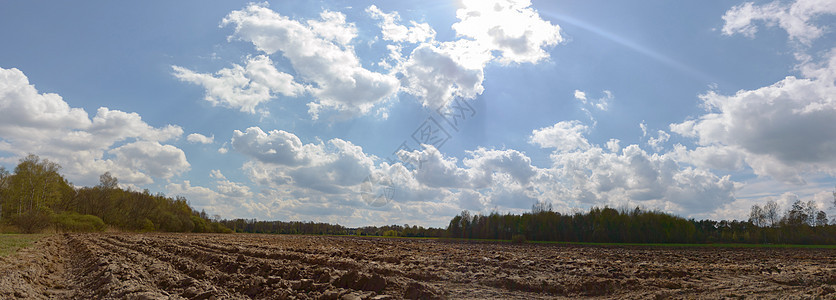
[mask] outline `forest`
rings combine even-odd
[[[472,214],[465,210],[451,220],[446,230],[447,237],[470,239],[491,239],[525,241],[585,242],[608,243],[741,243],[764,244],[836,244],[836,225],[828,223],[826,213],[817,209],[814,201],[804,202],[798,200],[784,213],[779,212],[777,203],[770,201],[763,207],[754,204],[748,221],[723,221],[687,219],[655,210],[602,208],[594,207],[586,213],[563,214],[553,211],[551,205],[539,202],[534,205],[531,212],[520,215],[491,213],[490,215]]]
[[[292,234],[329,235],[383,236],[398,237],[447,237],[446,230],[439,228],[427,228],[420,226],[406,224],[402,225],[371,226],[367,226],[356,228],[349,228],[336,224],[294,221],[260,221],[256,219],[236,219],[232,220],[221,220],[220,223],[235,232],[248,233]]]
[[[228,228],[209,219],[204,211],[199,212],[191,208],[187,199],[181,197],[171,198],[161,194],[151,194],[147,189],[141,192],[118,188],[118,179],[108,172],[100,176],[100,182],[97,186],[76,188],[59,173],[61,168],[58,164],[34,155],[29,155],[21,160],[12,173],[0,166],[0,225],[13,226],[25,233],[39,232],[51,226],[60,231],[103,231],[109,226],[116,229],[132,231],[193,232],[231,232]]]

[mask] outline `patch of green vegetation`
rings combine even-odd
[[[0,234],[0,257],[8,256],[15,253],[19,250],[26,247],[30,246],[36,241],[40,239],[43,235],[15,234]]]

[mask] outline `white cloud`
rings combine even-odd
[[[214,141],[214,135],[209,137],[206,136],[198,133],[192,133],[187,136],[187,141],[191,143],[212,144]]]
[[[280,130],[274,130],[267,133],[263,132],[259,127],[250,127],[243,132],[236,130],[233,133],[231,144],[234,149],[244,154],[254,158],[261,162],[281,165],[294,166],[307,164],[312,160],[312,156],[321,155],[322,149],[316,145],[311,144],[303,145],[300,139],[295,134]]]
[[[604,90],[603,93],[604,93],[604,97],[598,99],[598,100],[594,105],[597,109],[605,111],[609,108],[609,104],[614,98],[612,92],[608,90]]]
[[[408,61],[404,63],[402,71],[404,75],[401,80],[404,91],[420,98],[424,106],[434,109],[444,106],[455,97],[459,97],[467,99],[473,99],[484,91],[482,84],[484,73],[481,67],[477,68],[468,68],[450,54],[444,50],[428,44],[424,44],[413,50]]]
[[[663,151],[662,150],[664,146],[662,145],[670,139],[670,134],[662,130],[658,130],[657,133],[657,137],[650,137],[647,142],[650,147],[657,152]]]
[[[116,110],[111,110],[105,107],[100,107],[93,119],[92,125],[87,130],[92,134],[110,141],[117,141],[132,136],[145,140],[162,142],[178,138],[183,134],[182,127],[171,125],[158,129],[151,126],[144,122],[137,113],[127,113]]]
[[[410,21],[410,27],[399,24],[400,16],[398,12],[384,13],[373,4],[365,10],[372,18],[380,20],[379,26],[381,27],[383,39],[395,42],[419,43],[434,39],[436,32],[426,23],[418,23],[414,21]]]
[[[226,178],[222,173],[220,170],[214,169],[210,171],[210,177],[216,179],[226,179]]]
[[[329,214],[351,216],[353,221],[364,224],[376,224],[382,220],[412,220],[422,213],[445,213],[449,216],[463,209],[484,210],[490,208],[519,213],[525,211],[536,201],[547,201],[564,210],[595,205],[628,206],[639,205],[691,216],[707,216],[734,202],[735,183],[728,177],[717,176],[701,165],[679,162],[682,156],[696,162],[700,155],[698,151],[683,154],[677,151],[661,154],[650,154],[633,144],[621,149],[618,139],[611,139],[607,144],[607,150],[589,143],[584,134],[589,129],[577,121],[569,121],[532,131],[531,142],[546,148],[554,148],[551,167],[542,169],[531,165],[531,159],[521,152],[513,149],[499,150],[480,148],[467,152],[467,157],[461,160],[446,156],[430,145],[418,150],[398,152],[400,159],[418,166],[410,171],[399,163],[392,165],[364,152],[362,148],[348,141],[333,139],[326,142],[304,144],[292,133],[276,130],[265,132],[256,127],[234,133],[233,148],[251,158],[241,168],[254,185],[259,185],[258,194],[246,185],[230,182],[219,170],[209,174],[217,180],[214,190],[218,197],[247,198],[246,207],[255,213],[320,220]],[[381,191],[391,187],[390,199],[383,206],[371,204],[364,193]]]
[[[244,187],[242,192],[223,193],[203,186],[193,186],[189,180],[185,180],[179,183],[175,182],[169,182],[165,187],[168,195],[173,196],[181,196],[189,199],[189,204],[196,209],[201,210],[205,210],[209,215],[218,214],[225,218],[242,218],[247,217],[251,218],[257,215],[264,216],[268,215],[258,209],[259,204],[249,199],[252,194]],[[220,191],[223,188],[219,182],[217,187]]]
[[[3,162],[14,163],[19,158],[31,153],[47,158],[62,165],[64,174],[76,184],[87,185],[95,184],[99,174],[109,171],[126,185],[145,184],[153,182],[153,177],[170,178],[187,170],[189,165],[181,149],[160,143],[179,138],[183,133],[182,127],[171,125],[157,128],[145,123],[138,114],[124,112],[103,107],[98,109],[96,115],[91,120],[83,109],[70,107],[59,95],[50,93],[42,94],[29,82],[25,74],[17,69],[0,69],[0,151],[8,153],[12,156],[0,157]],[[106,154],[116,156],[111,159]]]
[[[606,143],[606,147],[610,152],[617,153],[621,150],[620,144],[620,140],[618,139],[611,139]]]
[[[530,2],[476,1],[465,1],[457,13],[458,22],[452,25],[457,34],[457,39],[452,41],[438,42],[434,40],[435,31],[424,23],[411,22],[412,26],[408,27],[397,24],[400,16],[395,12],[386,14],[373,5],[366,10],[374,18],[383,20],[380,24],[384,39],[400,43],[406,41],[412,43],[424,42],[416,46],[406,58],[399,52],[405,49],[401,46],[388,47],[390,54],[387,60],[381,61],[381,65],[401,74],[401,90],[419,98],[424,106],[434,109],[444,107],[454,98],[473,99],[483,92],[484,68],[490,61],[498,61],[503,64],[512,63],[536,63],[550,57],[545,49],[562,41],[559,31],[559,27],[544,20],[530,7]]]
[[[574,94],[575,99],[580,101],[584,105],[581,108],[594,123],[595,121],[591,112],[587,107],[588,106],[594,109],[604,111],[608,110],[609,104],[614,98],[612,92],[608,90],[603,91],[604,96],[600,98],[596,99],[589,99],[584,91],[576,90],[575,89]]]
[[[827,14],[836,14],[836,4],[829,0],[798,0],[791,3],[784,3],[777,1],[761,5],[756,5],[752,2],[748,2],[733,7],[722,16],[725,23],[722,30],[724,35],[742,34],[752,38],[757,31],[756,21],[763,21],[766,26],[778,26],[785,30],[791,39],[807,44],[821,36],[825,29],[815,26],[812,21],[819,16]]]
[[[621,154],[603,151],[600,147],[593,147],[583,151],[563,152],[556,152],[552,155],[555,165],[552,171],[563,185],[563,189],[556,189],[564,199],[575,199],[588,205],[641,205],[681,214],[693,215],[710,212],[720,205],[734,200],[734,184],[729,177],[719,177],[704,169],[683,167],[670,155],[649,154],[635,145],[629,145],[622,150]]]
[[[589,128],[578,121],[561,121],[550,127],[533,130],[530,139],[530,143],[536,144],[543,148],[554,148],[560,151],[572,151],[578,149],[584,150],[590,148],[588,141],[582,136]]]
[[[585,105],[587,101],[586,93],[582,91],[578,90],[576,90],[575,89],[574,94],[575,99],[582,101]]]
[[[332,139],[326,144],[303,144],[297,136],[291,133],[279,130],[274,130],[266,133],[257,127],[251,127],[244,132],[234,131],[232,145],[234,149],[254,159],[246,164],[244,168],[254,182],[274,187],[291,184],[296,187],[311,189],[326,193],[346,193],[346,187],[352,187],[362,182],[371,173],[374,162],[372,157],[365,154],[360,147],[340,139]]]
[[[278,71],[268,56],[260,55],[248,59],[246,67],[235,65],[231,68],[225,68],[213,74],[198,73],[179,66],[172,66],[175,77],[183,81],[201,85],[206,89],[205,99],[214,105],[220,105],[239,109],[243,112],[254,113],[257,106],[274,98],[279,94],[295,98],[305,92],[305,86],[295,82],[292,75]]]
[[[474,170],[477,178],[481,177],[482,184],[477,183],[473,186],[480,187],[485,187],[493,183],[493,177],[499,173],[506,173],[517,183],[521,185],[527,185],[537,173],[537,168],[531,165],[531,159],[523,153],[513,149],[503,150],[488,150],[484,148],[479,148],[474,151],[467,151],[473,157],[464,159],[463,164],[468,167]]]
[[[403,150],[399,151],[398,155],[402,161],[410,162],[417,166],[414,175],[417,181],[429,187],[447,187],[451,188],[460,187],[471,187],[472,176],[468,170],[457,166],[457,159],[446,157],[431,145],[424,145],[426,149],[409,152]]]
[[[309,103],[309,113],[316,120],[321,109],[332,109],[349,115],[366,114],[376,105],[393,96],[398,90],[398,80],[391,75],[377,73],[364,69],[349,42],[357,35],[353,24],[345,22],[345,17],[342,13],[325,11],[320,14],[322,21],[310,21],[305,24],[281,15],[263,5],[251,4],[242,10],[230,12],[223,20],[221,25],[234,27],[235,32],[231,38],[235,38],[252,43],[260,51],[270,55],[279,52],[288,59],[299,78],[310,84],[309,90],[316,100]]]
[[[163,145],[157,142],[151,141],[137,141],[113,149],[107,152],[116,155],[116,161],[123,166],[127,166],[134,170],[144,171],[155,177],[170,178],[189,169],[190,166],[186,159],[185,153],[180,149],[171,145]]]
[[[681,144],[676,144],[673,153],[676,157],[678,161],[690,164],[702,168],[707,168],[716,170],[733,171],[737,171],[743,169],[745,154],[741,151],[733,147],[727,146],[719,146],[715,145],[702,147],[697,147],[693,150],[689,150]]]
[[[228,197],[249,197],[253,195],[250,191],[249,187],[245,185],[227,180],[217,180],[216,185],[217,191],[221,194]]]
[[[498,60],[502,63],[535,63],[550,56],[543,48],[556,45],[563,40],[560,34],[560,27],[542,19],[527,0],[513,1],[487,0],[463,0],[461,8],[457,10],[456,15],[460,21],[451,26],[458,35],[475,40],[484,47],[499,52]]]
[[[320,15],[322,21],[316,20],[307,20],[307,23],[312,31],[325,40],[332,41],[343,46],[347,46],[357,35],[357,31],[353,23],[346,23],[345,15],[339,12],[334,12],[325,10]]]
[[[294,76],[277,71],[267,56],[261,55],[251,59],[246,68],[236,65],[230,69],[223,69],[214,75],[199,73],[174,65],[175,76],[182,80],[205,86],[207,100],[216,105],[223,105],[255,114],[258,104],[271,100],[278,94],[298,96],[306,92],[315,98],[307,104],[309,113],[315,121],[323,111],[335,111],[341,114],[338,118],[352,117],[372,113],[384,118],[388,115],[382,104],[402,91],[418,97],[424,106],[434,109],[442,107],[455,97],[472,99],[483,92],[484,68],[491,60],[503,63],[537,63],[549,57],[545,49],[562,41],[559,27],[541,18],[528,1],[489,1],[465,1],[457,13],[459,21],[452,25],[457,34],[455,41],[439,42],[435,40],[436,31],[427,24],[410,20],[408,25],[400,24],[400,15],[396,12],[387,13],[372,5],[365,10],[371,17],[380,21],[382,40],[395,43],[386,45],[389,55],[376,64],[388,70],[388,74],[377,73],[364,68],[356,54],[352,43],[358,35],[356,25],[347,21],[343,13],[324,10],[320,15],[320,20],[293,20],[268,8],[266,4],[251,4],[241,10],[231,12],[222,20],[222,26],[234,27],[235,33],[228,38],[251,42],[259,52],[268,55],[279,53],[292,65]],[[263,76],[254,76],[249,69],[256,63]]]
[[[697,119],[671,125],[671,130],[683,136],[697,138],[699,145],[705,147],[702,152],[714,150],[727,152],[731,149],[742,154],[746,162],[757,175],[767,175],[783,181],[805,184],[804,174],[820,172],[836,175],[836,121],[836,88],[832,79],[836,73],[836,51],[831,51],[826,63],[815,67],[807,66],[802,67],[817,78],[798,78],[790,76],[772,85],[752,90],[743,90],[729,96],[721,95],[713,91],[700,96],[708,111]]]

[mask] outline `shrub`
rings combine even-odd
[[[13,224],[18,226],[23,233],[35,233],[39,232],[45,228],[51,223],[52,217],[52,212],[47,209],[42,209],[40,210],[32,210],[24,214],[18,215],[13,218]]]
[[[515,244],[521,244],[526,242],[526,239],[524,235],[520,234],[516,234],[512,236],[511,242]]]
[[[194,225],[193,226],[192,232],[198,233],[202,233],[207,232],[207,226],[206,221],[198,216],[193,215],[189,217],[191,218],[190,219]]]
[[[143,222],[142,229],[143,232],[151,232],[155,230],[155,228],[154,223],[150,220],[151,219],[145,218]]]
[[[73,212],[65,212],[55,216],[55,224],[57,228],[63,231],[76,232],[89,232],[104,231],[106,227],[105,223],[97,216],[89,215],[83,215]]]
[[[215,222],[210,222],[209,225],[210,229],[211,227],[212,232],[219,233],[232,233],[233,231],[219,223]]]

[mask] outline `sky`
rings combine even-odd
[[[443,227],[462,210],[483,214],[528,212],[535,202],[550,202],[558,212],[569,213],[605,206],[624,208],[640,206],[698,219],[747,219],[750,206],[776,200],[785,210],[794,200],[813,201],[833,216],[833,192],[836,181],[836,85],[836,0],[744,1],[516,1],[512,0],[422,1],[283,1],[260,2],[185,0],[126,2],[98,1],[0,1],[0,164],[10,171],[28,153],[59,163],[66,178],[76,186],[96,186],[99,175],[110,171],[124,188],[186,197],[194,208],[225,218],[320,221],[351,226],[402,224]]]

